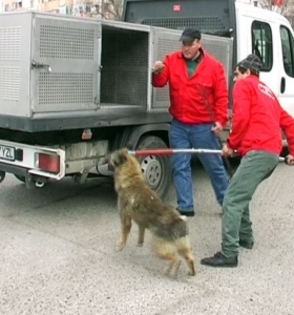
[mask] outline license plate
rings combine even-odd
[[[13,161],[15,160],[15,148],[7,146],[1,145],[0,143],[0,159],[3,159]]]

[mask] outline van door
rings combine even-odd
[[[264,83],[268,85],[277,96],[279,92],[280,81],[278,75],[280,64],[278,56],[280,55],[278,47],[279,43],[277,38],[278,32],[278,26],[276,22],[270,21],[261,21],[253,18],[251,25],[251,52],[261,58],[262,66],[260,74],[260,78]]]
[[[282,106],[288,113],[294,117],[294,42],[293,31],[290,26],[291,25],[281,22],[283,23],[279,23],[279,43],[278,47],[279,51],[279,81],[279,90],[277,94],[279,99]]]
[[[263,64],[260,75],[260,79],[269,86],[278,98],[282,107],[294,117],[294,47],[294,43],[293,32],[289,24],[285,20],[266,21],[253,20],[251,26],[252,52],[261,58]]]

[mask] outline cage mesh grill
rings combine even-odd
[[[105,30],[102,34],[102,63],[103,67],[101,73],[101,103],[105,103],[125,105],[146,105],[147,101],[147,91],[148,79],[147,75],[148,69],[148,34],[147,34],[125,30],[121,30],[118,32],[115,30]]]
[[[94,59],[94,45],[95,41],[93,39],[95,34],[94,30],[74,28],[46,25],[40,25],[40,36],[39,40],[40,44],[40,57],[54,58],[67,59],[83,59],[90,60]]]
[[[156,26],[161,27],[165,27],[173,29],[182,29],[187,26],[193,26],[197,25],[198,28],[202,31],[213,30],[213,31],[217,30],[222,31],[220,30],[225,30],[225,27],[221,20],[217,17],[193,17],[189,18],[154,18],[146,19],[142,20],[141,24]]]
[[[19,100],[20,88],[20,69],[17,67],[0,67],[0,100],[6,100],[17,101]]]
[[[59,104],[82,103],[93,103],[93,74],[83,73],[53,73],[41,72],[39,75],[39,105],[50,104]]]
[[[20,60],[21,35],[21,27],[0,27],[0,60],[3,61],[18,61]]]
[[[217,60],[221,62],[224,65],[225,69],[228,61],[228,57],[227,48],[226,44],[218,43],[213,43],[203,40],[202,41],[206,51],[210,54],[214,56]]]
[[[158,43],[158,49],[157,53],[156,60],[163,60],[166,54],[176,50],[179,50],[180,46],[180,44],[176,39],[159,38]],[[169,102],[169,90],[168,86],[165,87],[160,89],[156,89],[156,101],[163,102]]]

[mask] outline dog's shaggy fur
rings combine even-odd
[[[133,156],[128,153],[127,149],[123,149],[112,152],[109,162],[110,167],[114,172],[114,179],[115,189],[118,195],[118,205],[121,221],[121,238],[117,245],[116,250],[119,251],[125,247],[130,230],[131,230],[132,220],[136,222],[139,228],[138,245],[142,246],[144,242],[144,236],[146,228],[150,230],[152,235],[152,248],[157,256],[170,262],[166,269],[166,274],[170,274],[176,276],[182,258],[186,261],[188,266],[190,275],[195,275],[194,261],[191,249],[187,226],[186,217],[180,215],[176,209],[164,203],[145,183],[138,160]]]

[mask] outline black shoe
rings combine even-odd
[[[196,213],[192,210],[179,210],[177,207],[177,211],[181,214],[179,215],[183,215],[189,217],[193,217],[195,214]]]
[[[240,239],[239,241],[239,245],[244,248],[248,249],[252,249],[254,245],[254,242],[252,241],[248,241]]]
[[[221,252],[217,252],[214,256],[206,258],[204,258],[201,260],[201,264],[204,265],[214,267],[237,267],[238,263],[238,257],[236,256],[232,257],[228,257],[224,256]]]

